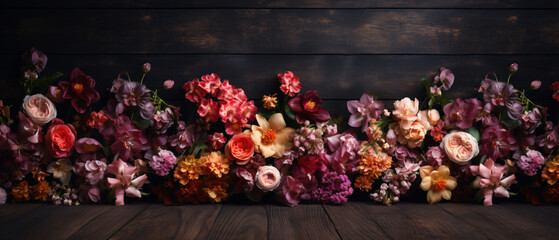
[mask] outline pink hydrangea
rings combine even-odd
[[[177,162],[177,158],[175,156],[172,151],[166,150],[161,150],[155,155],[149,151],[147,152],[145,157],[150,160],[149,162],[149,166],[154,170],[156,174],[160,176],[164,176],[168,175],[169,171],[172,170]]]
[[[538,151],[534,150],[530,150],[526,152],[526,154],[521,156],[519,160],[517,162],[517,166],[528,176],[534,176],[541,169],[543,164],[545,163],[545,159],[543,155]]]
[[[446,159],[446,156],[444,152],[441,148],[440,146],[430,146],[427,151],[425,155],[427,164],[432,165],[430,166],[436,167],[442,165],[444,160]]]
[[[299,80],[299,77],[295,75],[291,71],[287,71],[283,74],[278,74],[278,77],[281,84],[280,88],[283,93],[292,97],[296,95],[295,94],[300,92],[301,88],[301,84]]]

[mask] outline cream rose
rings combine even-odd
[[[49,122],[56,117],[57,113],[56,108],[52,102],[48,98],[41,94],[37,94],[25,97],[23,102],[22,107],[25,113],[29,118],[32,122],[40,126],[47,124]]]
[[[398,101],[394,101],[394,109],[392,113],[395,117],[401,120],[407,121],[408,120],[412,120],[417,117],[417,116],[419,109],[419,102],[416,98],[413,102],[410,98],[407,97],[403,99]]]
[[[441,143],[441,147],[445,152],[448,158],[455,163],[459,165],[464,165],[468,163],[471,159],[478,155],[479,151],[478,141],[470,134],[466,132],[460,131],[456,131],[446,135],[443,139]]]
[[[420,111],[418,115],[420,120],[422,121],[429,131],[431,128],[431,127],[435,126],[440,119],[440,115],[439,113],[436,109],[432,109],[430,110],[426,110]]]
[[[428,127],[424,125],[421,121],[417,120],[410,125],[410,126],[407,130],[403,131],[404,135],[405,140],[406,139],[408,147],[410,148],[414,148],[419,147],[422,143],[428,130]]]
[[[259,188],[265,192],[272,191],[280,185],[281,176],[279,170],[276,168],[272,166],[260,166],[256,174],[256,181],[255,181],[258,188]]]

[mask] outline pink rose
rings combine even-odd
[[[62,120],[58,119],[54,119],[45,136],[45,144],[50,155],[55,158],[61,158],[70,156],[73,152],[77,133],[74,127],[70,124],[64,124]]]
[[[272,191],[280,185],[281,176],[279,170],[276,168],[272,166],[262,166],[258,168],[258,172],[256,174],[256,186],[265,192]]]
[[[23,103],[22,107],[24,111],[31,121],[37,125],[41,126],[46,124],[56,117],[57,113],[56,108],[52,102],[48,98],[41,94],[36,94],[34,95],[25,97]]]
[[[225,148],[226,157],[232,160],[235,160],[238,165],[246,165],[250,160],[254,153],[254,143],[249,135],[243,134],[239,134],[232,137],[227,144]]]
[[[416,98],[413,102],[410,98],[407,97],[403,99],[398,101],[394,101],[394,109],[392,113],[398,120],[411,121],[413,121],[417,115],[419,110],[419,102]]]
[[[464,165],[468,163],[471,159],[478,155],[479,151],[478,141],[470,134],[466,132],[459,131],[455,131],[448,134],[444,137],[441,143],[441,147],[445,152],[448,158],[455,163],[459,165]]]

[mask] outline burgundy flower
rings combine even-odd
[[[195,125],[186,125],[186,123],[182,121],[179,121],[178,124],[177,128],[177,132],[176,134],[169,137],[170,146],[174,147],[180,152],[184,151],[186,148],[190,147],[196,142],[198,138],[196,132]]]
[[[312,120],[318,122],[327,122],[330,118],[330,114],[326,110],[319,107],[318,106],[322,101],[318,96],[316,91],[312,90],[313,91],[307,91],[304,95],[300,94],[288,101],[288,104],[291,109],[296,115],[296,120],[299,124],[303,124],[307,120]]]
[[[514,89],[513,85],[502,82],[498,82],[490,79],[485,79],[482,83],[482,88],[486,88],[483,96],[485,103],[491,103],[491,105],[495,107],[499,106],[507,108],[507,113],[510,119],[518,120],[522,111],[522,106],[518,98],[518,90]]]
[[[147,144],[147,139],[143,135],[142,131],[134,127],[134,126],[130,121],[127,116],[122,116],[120,120],[118,125],[115,125],[115,134],[114,132],[115,142],[111,146],[111,150],[113,154],[119,154],[119,159],[129,160],[133,160],[132,156],[133,157],[139,157],[141,152],[143,144]]]
[[[512,148],[511,145],[515,144],[515,140],[511,136],[509,130],[503,128],[500,124],[496,124],[485,129],[482,134],[481,143],[481,147],[480,152],[482,155],[486,155],[490,158],[494,159],[498,159],[507,156]]]
[[[559,101],[559,81],[555,82],[551,85],[551,90],[554,92],[553,97],[555,99],[558,101]]]
[[[539,109],[535,108],[530,111],[527,111],[522,114],[520,118],[521,127],[525,134],[533,134],[536,128],[541,125],[541,113]]]
[[[85,75],[79,68],[74,68],[70,75],[69,81],[60,81],[59,86],[62,91],[62,99],[71,99],[71,103],[74,109],[79,113],[84,113],[89,106],[93,103],[99,101],[100,97],[99,93],[95,89],[95,80],[91,76]]]
[[[151,100],[151,91],[147,89],[145,85],[137,82],[131,81],[127,81],[121,78],[117,78],[117,79],[113,81],[113,85],[111,89],[111,92],[115,93],[115,97],[118,103],[116,106],[116,112],[119,114],[123,112],[126,108],[131,107],[138,107],[140,111],[140,116],[146,120],[150,120],[153,114],[154,108],[153,102]]]
[[[471,127],[475,118],[479,115],[482,109],[482,102],[474,98],[463,100],[458,98],[452,103],[448,104],[444,106],[444,111],[445,115],[443,119],[446,128],[455,128],[466,129]]]

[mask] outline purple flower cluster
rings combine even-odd
[[[111,89],[111,93],[115,93],[115,97],[118,103],[116,107],[116,112],[119,114],[129,107],[136,107],[139,109],[141,117],[146,120],[150,120],[152,116],[154,109],[154,105],[151,99],[151,91],[143,84],[133,81],[127,81],[121,78],[118,78],[113,81],[113,85]]]
[[[153,114],[153,118],[151,120],[151,125],[156,133],[159,134],[164,134],[173,123],[173,110],[170,108],[166,108],[162,111],[157,111]]]
[[[295,134],[293,137],[293,143],[297,150],[301,152],[305,152],[309,154],[316,155],[321,154],[324,150],[324,142],[322,138],[324,131],[320,128],[313,128],[308,125],[309,121],[305,121],[306,126],[297,129]]]
[[[413,183],[417,177],[417,172],[419,168],[419,164],[407,161],[402,164],[394,169],[387,169],[384,174],[382,178],[384,182],[381,186],[379,190],[374,193],[370,194],[370,198],[377,202],[387,205],[398,202],[400,201],[400,197],[406,193],[411,187]]]
[[[518,90],[514,89],[513,85],[508,83],[495,81],[487,78],[481,83],[480,92],[484,92],[483,98],[485,103],[490,103],[492,107],[505,107],[507,111],[508,117],[513,120],[517,120],[519,119],[523,109],[521,102],[518,99],[519,94]]]
[[[351,115],[348,124],[353,127],[361,127],[363,133],[369,125],[370,120],[379,118],[383,114],[384,104],[380,101],[374,101],[373,97],[367,94],[363,94],[359,101],[355,100],[347,102],[347,107]]]
[[[165,176],[170,173],[168,171],[172,170],[177,162],[177,158],[175,156],[172,151],[166,150],[160,150],[156,155],[151,151],[147,151],[146,154],[146,159],[150,160],[149,162],[149,166],[154,170],[155,174],[159,175],[160,176]]]
[[[528,176],[534,176],[541,169],[543,164],[545,163],[545,159],[541,153],[535,150],[530,150],[526,152],[526,154],[521,156],[519,160],[517,162],[517,166]]]
[[[347,202],[349,196],[353,194],[353,188],[351,187],[351,183],[347,175],[343,174],[339,174],[336,172],[329,172],[322,175],[320,186],[312,192],[312,199],[322,203],[333,204],[342,204]]]

